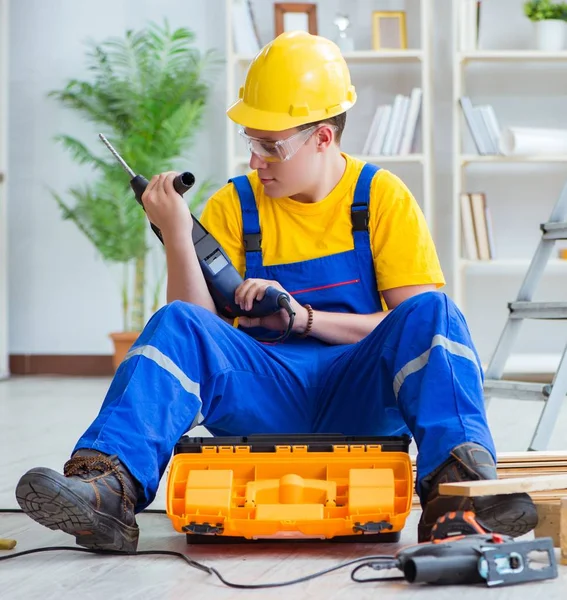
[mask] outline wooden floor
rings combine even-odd
[[[94,599],[113,600],[191,599],[306,598],[342,599],[346,598],[447,599],[457,594],[461,600],[479,600],[489,594],[491,600],[558,600],[567,598],[567,567],[560,567],[560,576],[556,580],[488,590],[483,586],[452,587],[412,586],[404,582],[358,584],[351,581],[349,568],[295,586],[265,590],[236,590],[223,586],[214,576],[195,570],[179,559],[171,557],[105,557],[62,551],[32,555],[0,563],[0,600]],[[0,508],[17,508],[13,489],[20,475],[32,466],[47,466],[60,470],[76,439],[96,414],[109,383],[108,379],[16,378],[0,383],[0,421],[2,428],[0,439]],[[184,537],[174,531],[165,515],[141,514],[138,519],[141,530],[140,549],[160,549],[177,550],[218,569],[228,580],[240,583],[275,582],[301,576],[363,555],[391,553],[401,546],[416,542],[415,530],[419,513],[411,514],[399,545],[293,543],[214,547],[187,546]],[[499,452],[525,450],[536,422],[541,405],[528,403],[517,404],[504,401],[488,410]],[[60,532],[53,532],[40,526],[22,514],[0,514],[0,536],[18,540],[17,550],[54,545],[73,545],[73,539]],[[566,431],[567,413],[563,410],[550,449],[567,449]],[[164,508],[163,485],[152,508]],[[8,555],[9,551],[0,551],[0,556]]]

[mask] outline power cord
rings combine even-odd
[[[263,342],[276,343],[280,343],[284,341],[289,337],[292,332],[293,327],[296,313],[293,309],[289,300],[285,294],[281,294],[278,300],[279,305],[286,311],[289,317],[289,321],[286,329],[281,335],[277,337],[267,338],[254,338],[258,341]]]
[[[296,579],[273,583],[253,584],[240,584],[225,579],[217,569],[194,560],[180,552],[165,550],[142,550],[131,553],[126,552],[95,550],[80,547],[60,546],[49,546],[51,547],[36,548],[11,554],[4,556],[0,556],[0,561],[12,559],[38,553],[56,551],[69,551],[112,556],[137,556],[160,555],[181,558],[190,566],[211,575],[215,575],[223,584],[229,587],[239,589],[261,589],[281,587],[302,583],[355,564],[361,563],[351,572],[351,578],[354,582],[361,583],[375,581],[381,581],[393,579],[403,579],[403,577],[360,579],[355,577],[356,572],[363,567],[370,567],[376,570],[383,570],[397,568],[397,559],[391,555],[371,555],[350,560]]]
[[[398,559],[393,555],[370,555],[350,560],[317,572],[298,578],[281,582],[261,584],[239,584],[226,580],[217,569],[204,564],[192,559],[180,552],[165,550],[142,550],[134,552],[107,551],[68,546],[48,546],[9,554],[4,556],[0,556],[0,561],[12,559],[38,553],[56,551],[69,551],[112,556],[135,556],[160,555],[180,558],[186,562],[189,566],[215,576],[226,586],[238,589],[260,589],[282,587],[305,582],[335,571],[357,564],[350,574],[352,581],[358,583],[375,582],[387,580],[399,580],[405,577],[400,576],[381,578],[359,578],[355,576],[362,568],[370,568],[376,570],[398,569]],[[0,508],[0,514],[24,514],[24,510],[13,508]],[[167,514],[164,509],[144,509],[141,513],[152,514]]]
[[[70,551],[101,555],[118,556],[140,556],[155,555],[170,556],[181,558],[190,566],[211,575],[215,575],[223,584],[229,587],[239,589],[262,589],[288,586],[308,581],[355,564],[359,565],[351,573],[351,579],[355,582],[360,583],[402,579],[402,576],[379,578],[362,579],[356,577],[356,573],[363,568],[371,568],[375,570],[384,570],[397,568],[397,558],[392,555],[370,555],[350,560],[328,568],[294,579],[276,583],[256,584],[239,584],[226,580],[217,569],[194,560],[180,552],[165,550],[142,550],[131,553],[127,552],[96,550],[78,547],[66,546],[50,546],[37,548],[9,554],[4,556],[0,556],[0,561],[8,560],[42,552],[63,551]],[[21,509],[0,508],[0,514],[24,514]],[[164,509],[145,509],[141,513],[154,514],[167,514]]]

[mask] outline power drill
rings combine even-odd
[[[243,283],[243,279],[235,268],[224,250],[214,237],[206,230],[192,214],[193,221],[192,238],[198,259],[211,296],[219,313],[228,318],[235,318],[240,316],[255,317],[264,317],[275,313],[282,309],[286,310],[290,318],[288,329],[281,337],[272,339],[268,341],[282,341],[290,334],[295,314],[290,303],[290,298],[288,294],[271,286],[266,289],[263,299],[259,301],[254,300],[252,309],[248,311],[241,309],[234,299],[236,289]],[[131,178],[130,183],[139,204],[143,207],[142,196],[148,184],[147,179],[140,175],[136,175],[102,133],[99,137]],[[191,172],[184,172],[174,178],[173,187],[181,196],[195,184],[195,178]],[[161,242],[164,243],[161,231],[155,224],[150,223],[152,229]]]
[[[459,511],[447,514],[439,519],[432,532],[432,541],[402,549],[396,555],[396,565],[403,573],[406,580],[411,583],[450,584],[471,584],[484,582],[489,586],[507,585],[531,581],[557,578],[557,569],[552,538],[542,538],[526,541],[516,541],[511,537],[488,531],[486,527],[476,519],[474,513]],[[543,560],[535,560],[536,555]]]

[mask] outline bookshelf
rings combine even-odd
[[[0,0],[0,379],[6,377],[9,371],[8,360],[8,315],[7,310],[8,294],[7,290],[8,274],[7,252],[8,248],[7,237],[8,231],[6,197],[7,187],[5,182],[7,163],[7,119],[8,39],[8,0]]]
[[[494,347],[508,313],[506,303],[514,299],[529,265],[539,239],[539,224],[546,221],[567,176],[567,154],[485,155],[475,154],[470,131],[459,102],[461,97],[470,95],[473,104],[480,104],[491,96],[500,107],[497,111],[501,125],[515,125],[514,119],[522,118],[531,126],[567,128],[567,121],[557,111],[557,93],[566,94],[567,86],[558,91],[560,78],[564,81],[567,74],[567,51],[547,52],[529,49],[491,49],[463,48],[463,18],[469,0],[456,0],[453,6],[453,79],[452,83],[453,175],[451,236],[452,274],[452,296],[471,325],[474,339],[481,340],[481,354],[488,358],[488,349]],[[470,260],[464,250],[461,207],[461,193],[483,191],[484,185],[494,191],[487,193],[487,204],[500,216],[500,229],[494,228],[497,256],[489,260]],[[535,348],[529,345],[514,350],[506,370],[533,372],[536,362],[541,372],[554,373],[560,355],[545,352],[535,354]],[[548,262],[545,272],[545,291],[558,290],[567,273],[567,260],[553,258]],[[509,0],[501,8],[504,14],[522,14],[522,2]],[[549,83],[553,94],[548,99],[532,80],[534,72],[538,82]],[[532,181],[541,184],[542,192],[530,198],[531,190],[523,190],[522,186],[532,186]],[[504,30],[508,24],[512,38],[517,21],[503,22],[500,18],[498,26]],[[532,339],[537,341],[535,325],[526,324]],[[508,35],[502,30],[498,44],[505,45]],[[536,109],[533,96],[542,97]],[[552,338],[560,342],[562,330]],[[482,2],[481,11],[490,3]],[[513,89],[506,89],[511,81]]]
[[[551,52],[532,50],[461,50],[460,39],[462,12],[464,4],[463,0],[459,0],[454,4],[453,19],[453,48],[455,57],[453,79],[453,124],[454,164],[452,244],[454,299],[465,312],[467,308],[467,274],[488,275],[514,272],[521,276],[527,269],[531,259],[526,257],[485,260],[471,260],[464,257],[462,249],[462,232],[460,202],[460,193],[467,191],[468,171],[469,167],[480,168],[484,165],[530,165],[534,167],[548,165],[567,166],[567,154],[551,155],[480,155],[463,152],[464,138],[468,131],[458,99],[467,95],[467,70],[470,65],[477,63],[507,63],[514,62],[520,65],[531,62],[542,63],[550,62],[563,64],[567,70],[567,51]],[[550,260],[546,272],[567,275],[567,261],[559,260]],[[489,197],[487,203],[498,202],[499,198]],[[540,223],[533,222],[533,227],[536,231]]]
[[[423,211],[430,228],[434,232],[434,212],[432,126],[433,80],[431,69],[432,51],[431,41],[432,23],[432,0],[406,0],[405,6],[408,17],[408,48],[401,50],[374,50],[366,48],[369,44],[357,43],[355,51],[344,53],[358,97],[356,105],[349,111],[342,149],[349,154],[366,161],[387,168],[402,178],[413,192]],[[412,153],[405,155],[362,155],[363,144],[377,106],[384,103],[392,103],[397,93],[410,94],[412,87],[420,87],[422,91],[421,109]],[[235,0],[226,0],[226,37],[227,41],[226,98],[227,107],[237,96],[239,86],[243,83],[247,68],[253,57],[252,53],[240,53],[236,52],[233,25]],[[249,170],[249,157],[239,139],[237,126],[227,119],[227,143],[226,149],[227,178]],[[273,2],[254,0],[251,3],[257,28],[260,33],[260,48],[274,38],[273,19]],[[356,38],[357,30],[366,29],[364,39],[370,40],[372,25],[371,18],[372,8],[366,3],[353,2],[346,11],[353,18],[349,34]],[[318,34],[333,39],[336,31],[332,23],[336,11],[318,1]],[[407,75],[397,81],[395,71],[408,69]],[[386,92],[382,76],[384,72],[391,73]],[[367,21],[360,21],[360,15],[368,8]]]

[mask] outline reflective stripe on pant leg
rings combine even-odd
[[[433,337],[430,348],[414,359],[408,362],[396,373],[393,384],[394,392],[397,400],[400,389],[407,377],[417,372],[428,364],[431,351],[435,346],[441,346],[449,353],[468,359],[478,366],[477,358],[472,349],[465,345],[458,342],[453,341],[442,335],[438,334]],[[482,378],[483,374],[479,367],[479,373]]]
[[[202,401],[200,395],[200,384],[191,379],[168,357],[157,348],[150,345],[142,345],[134,348],[127,353],[124,359],[124,362],[134,356],[143,356],[153,361],[159,366],[168,372],[176,378],[181,386],[188,392],[194,395],[197,399],[200,406],[199,411],[192,424],[191,428],[202,422],[203,418],[201,410],[202,406]]]

